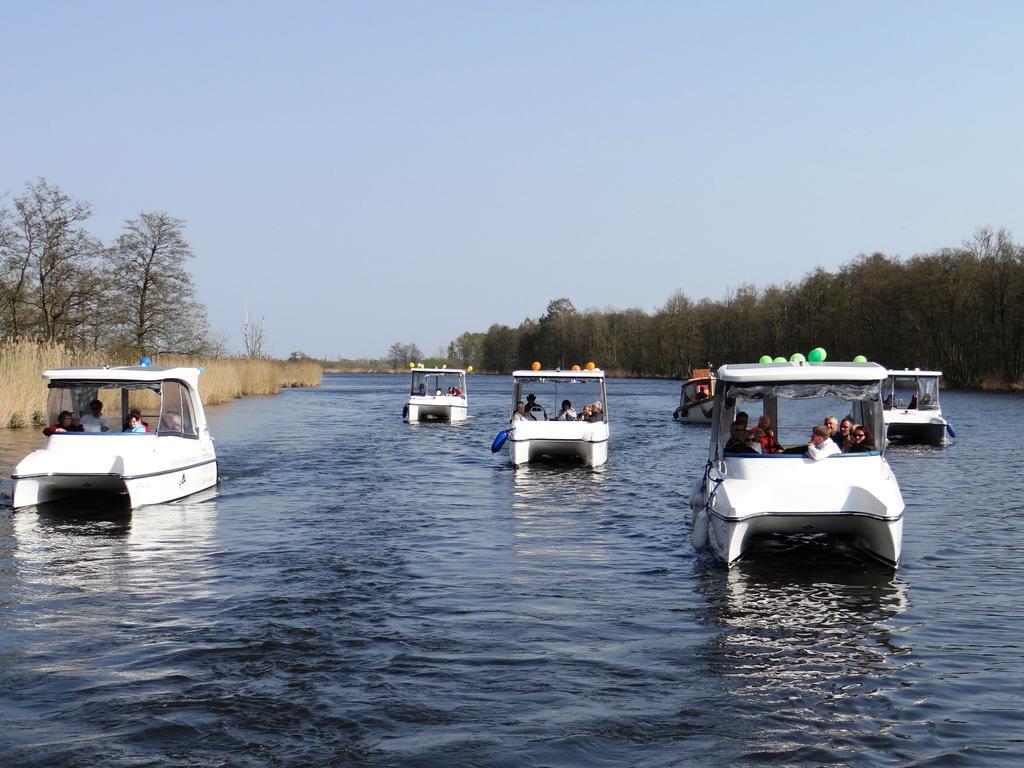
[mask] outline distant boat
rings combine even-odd
[[[942,371],[923,371],[919,369],[890,370],[883,395],[884,415],[887,439],[894,441],[926,443],[933,445],[943,445],[947,434],[953,431],[941,412],[939,397],[939,381],[942,375]]]
[[[718,369],[708,460],[690,503],[693,516],[693,543],[696,549],[710,549],[729,566],[741,559],[756,536],[823,534],[848,537],[860,542],[872,556],[895,567],[901,556],[904,503],[897,481],[879,449],[833,455],[815,461],[802,454],[809,438],[804,437],[786,452],[762,455],[748,442],[732,442],[730,428],[738,412],[754,405],[771,419],[777,436],[781,428],[807,435],[802,426],[793,424],[796,401],[827,398],[849,404],[851,419],[878,436],[883,428],[881,388],[888,374],[885,368],[873,363],[789,363],[724,365]]]
[[[43,371],[49,390],[47,409],[50,424],[57,424],[61,412],[88,413],[90,402],[99,399],[104,404],[108,431],[102,431],[98,421],[88,427],[98,431],[60,431],[50,434],[44,447],[34,451],[19,462],[13,473],[13,507],[19,508],[80,495],[101,493],[125,495],[131,508],[170,501],[213,487],[217,482],[217,459],[197,387],[201,369],[190,367],[127,366],[104,368],[68,368]],[[123,422],[132,407],[139,407],[149,432],[125,432]]]
[[[681,385],[680,403],[673,413],[673,419],[693,423],[710,424],[712,419],[713,398],[715,389],[715,377],[711,368],[693,370],[690,378]]]
[[[414,368],[411,372],[410,394],[403,409],[403,419],[408,422],[439,421],[453,423],[465,421],[468,415],[468,399],[466,391],[466,371],[462,369],[444,368]]]
[[[499,450],[503,444],[508,445],[510,461],[517,467],[540,460],[565,460],[579,462],[588,467],[599,467],[607,462],[609,431],[605,376],[603,371],[597,369],[574,371],[550,370],[518,370],[513,372],[512,414],[516,409],[516,404],[521,401],[526,405],[525,419],[511,421],[511,427],[498,435],[491,450]],[[569,402],[577,418],[559,418],[564,400]],[[585,419],[584,409],[592,415]]]

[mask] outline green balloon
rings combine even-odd
[[[858,363],[864,363],[868,362],[867,358],[863,355],[858,355],[853,358],[853,362]]]
[[[810,350],[807,356],[808,361],[816,363],[824,362],[827,356],[826,352],[822,347],[817,347],[811,350]]]
[[[773,362],[773,358],[769,355],[762,355],[759,360],[759,363],[763,365],[765,364],[769,364]]]
[[[774,358],[774,363],[783,363],[787,362],[786,358],[781,356],[777,356],[779,357]]]
[[[806,359],[802,353],[797,352],[790,355],[790,362],[806,362]]]

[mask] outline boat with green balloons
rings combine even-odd
[[[823,444],[832,442],[818,425],[823,413],[843,412],[867,433],[881,436],[884,430],[882,388],[890,373],[881,365],[865,361],[827,362],[824,350],[818,347],[805,356],[801,352],[781,361],[764,356],[759,363],[723,365],[718,369],[708,456],[702,475],[690,499],[693,543],[698,550],[710,550],[730,566],[744,557],[757,538],[768,536],[823,536],[850,539],[871,556],[896,568],[901,558],[904,505],[899,485],[884,455],[884,439],[864,450],[843,451],[834,444],[821,451]],[[751,438],[764,428],[778,438],[777,446],[767,450]],[[763,426],[750,431],[742,416]]]

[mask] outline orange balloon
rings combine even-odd
[[[573,364],[571,368],[572,371],[580,371],[581,369],[579,365],[577,364]]]
[[[586,365],[587,371],[591,371],[595,370],[596,366],[593,362],[588,362]]]
[[[532,370],[537,371],[541,369],[541,365],[539,361],[534,361],[532,364]]]

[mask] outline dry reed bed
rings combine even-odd
[[[47,389],[41,374],[44,369],[84,365],[124,364],[124,362],[101,359],[96,355],[82,355],[70,351],[59,344],[24,341],[7,341],[0,344],[0,427],[16,428],[33,425],[42,425],[46,417],[45,412]],[[204,405],[214,405],[247,396],[276,394],[281,387],[319,386],[323,373],[318,363],[309,361],[292,362],[262,359],[242,359],[224,358],[201,360],[165,356],[154,359],[154,366],[198,366],[204,369],[199,383]]]

